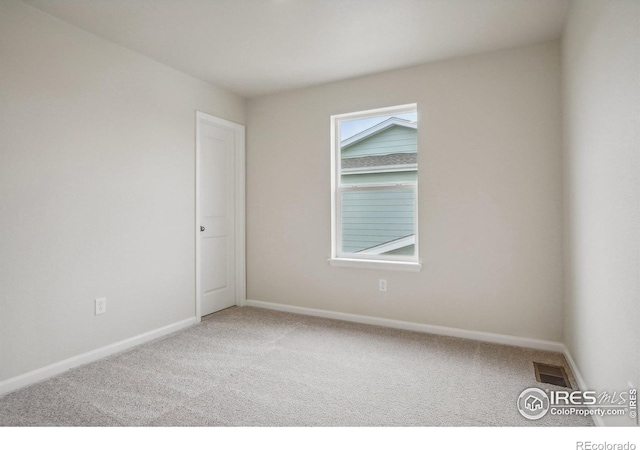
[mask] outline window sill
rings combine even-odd
[[[392,261],[371,260],[361,259],[339,258],[331,258],[327,260],[331,266],[367,269],[390,270],[418,272],[422,269],[422,264],[418,262]]]

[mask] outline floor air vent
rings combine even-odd
[[[537,381],[563,387],[571,388],[571,385],[567,376],[566,372],[563,367],[534,362],[535,373]]]

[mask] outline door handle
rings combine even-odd
[[[200,231],[203,232],[205,231],[205,227],[204,226],[200,226]]]

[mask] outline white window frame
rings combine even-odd
[[[421,271],[421,265],[419,257],[418,232],[418,182],[374,184],[341,186],[341,155],[340,128],[343,121],[372,118],[387,115],[403,114],[417,111],[417,104],[403,105],[336,115],[331,115],[331,255],[329,262],[332,266],[413,271]],[[402,190],[411,188],[414,192],[414,225],[415,247],[414,255],[378,255],[367,253],[350,253],[342,251],[341,192],[351,190],[367,190],[369,189]]]

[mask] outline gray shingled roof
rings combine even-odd
[[[342,169],[354,169],[372,167],[411,164],[417,164],[417,153],[392,153],[394,154],[367,156],[342,159]]]

